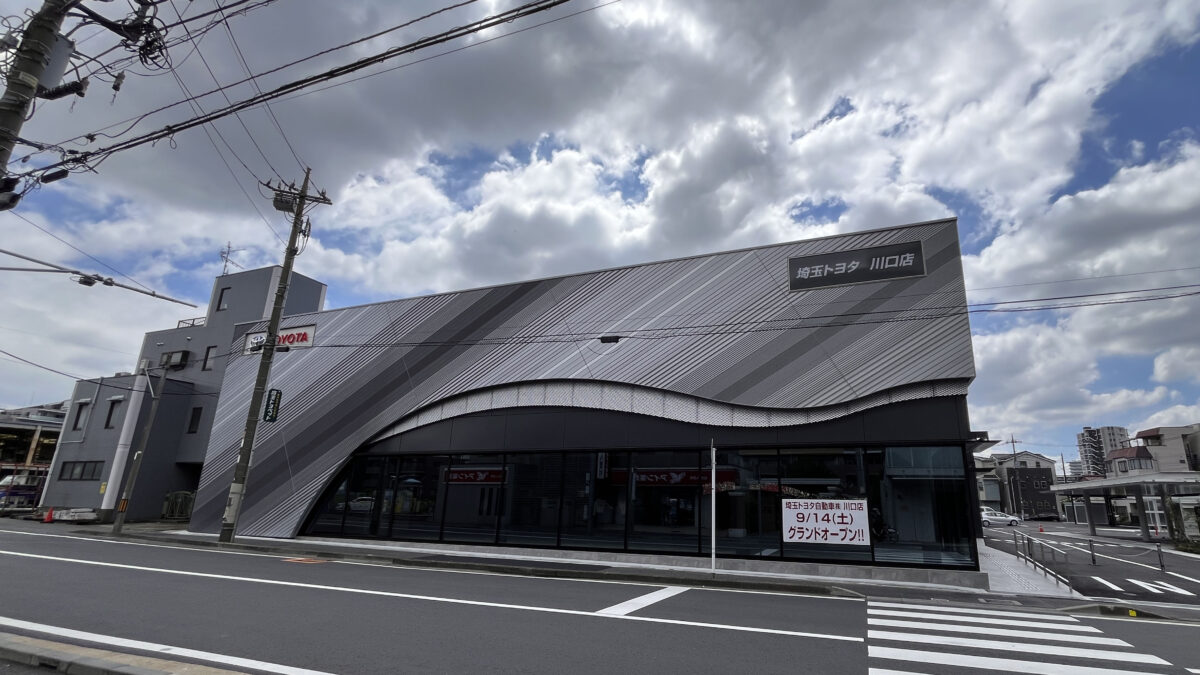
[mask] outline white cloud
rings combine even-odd
[[[1128,426],[1131,434],[1139,431],[1158,427],[1173,426],[1185,426],[1200,423],[1200,399],[1196,404],[1190,405],[1181,404],[1172,406],[1156,412],[1148,417]]]
[[[621,3],[375,77],[274,103],[273,112],[336,205],[313,211],[314,236],[296,269],[364,299],[463,288],[947,216],[949,208],[930,195],[940,190],[963,195],[984,209],[978,229],[962,235],[978,252],[963,259],[969,288],[1041,284],[976,292],[973,301],[1192,283],[1194,269],[1149,276],[1118,276],[1152,269],[1187,268],[1198,245],[1200,146],[1184,132],[1171,139],[1167,156],[1143,165],[1141,155],[1164,139],[1142,138],[1127,151],[1133,161],[1103,187],[1050,201],[1071,176],[1084,132],[1104,126],[1095,102],[1123,73],[1157,52],[1196,40],[1200,3],[1190,0],[1118,3],[1101,12],[1084,3],[742,3],[641,0]],[[49,186],[22,204],[24,215],[162,292],[205,300],[226,241],[248,267],[276,263],[282,249],[251,202],[282,236],[287,225],[250,176],[299,180],[301,169],[262,110],[242,114],[270,167],[233,117],[214,125],[239,155],[223,150],[229,170],[200,130],[115,156],[91,173]],[[1168,382],[1189,397],[1196,378],[1200,304],[1193,298],[975,321],[979,377],[970,394],[974,427],[1033,431],[1147,413],[1169,401]],[[42,363],[87,376],[128,369],[143,333],[201,313],[110,289],[86,288],[0,275],[0,312],[45,341],[44,350],[21,333],[0,331],[0,344],[35,352]],[[271,6],[230,21],[253,70],[262,71],[442,6],[363,1],[334,11],[318,0],[289,0],[286,11]],[[85,100],[43,103],[21,136],[50,142],[117,122],[182,97],[170,77],[140,78],[132,73],[114,102],[99,81]],[[482,3],[262,79],[263,89],[483,15],[496,3]],[[7,247],[91,271],[95,264],[20,223],[0,216]],[[201,50],[223,82],[242,77],[224,33],[207,35]],[[28,367],[0,361],[0,401],[25,404]],[[1153,367],[1116,384],[1102,376],[1105,358],[1153,358]],[[213,85],[199,60],[178,58],[178,73],[195,93]],[[141,131],[186,118],[192,112],[175,108],[136,127]],[[466,176],[453,161],[479,155],[478,175]],[[646,197],[627,200],[615,185],[636,182]],[[793,222],[799,204],[834,206]],[[115,42],[105,34],[81,45],[92,53]],[[1087,284],[1053,284],[1062,278],[1110,276]],[[492,31],[489,38],[533,23],[524,22]],[[229,93],[236,100],[253,91],[244,85]],[[112,142],[102,136],[79,150]],[[84,325],[97,335],[79,342]]]
[[[1200,347],[1193,345],[1184,345],[1172,347],[1155,358],[1154,365],[1153,380],[1162,383],[1190,380],[1200,383]]]

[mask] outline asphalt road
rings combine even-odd
[[[970,672],[1173,673],[1200,672],[1200,625],[1111,620],[1046,611],[1019,598],[971,597],[956,603],[896,597],[886,587],[865,598],[840,598],[530,577],[366,564],[98,539],[59,527],[0,521],[0,631],[137,653],[155,654],[250,672],[305,673],[550,673],[675,672],[839,673],[896,672],[942,674]]]
[[[1160,558],[1154,542],[1148,543],[1135,540],[1135,531],[1105,528],[1099,529],[1095,538],[1089,537],[1087,526],[1064,523],[1045,523],[1029,522],[1016,527],[993,527],[984,529],[989,546],[1011,553],[1013,549],[1013,530],[1034,538],[1034,557],[1068,580],[1073,589],[1088,597],[1113,600],[1190,605],[1200,609],[1200,556],[1179,554],[1164,550],[1161,560],[1165,569],[1160,569]],[[1094,550],[1095,564],[1091,561]]]

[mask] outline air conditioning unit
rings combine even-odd
[[[161,355],[159,366],[175,369],[182,369],[187,365],[190,352],[187,350],[180,350],[178,351],[166,352]]]

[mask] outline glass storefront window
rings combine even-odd
[[[780,553],[780,525],[781,509],[779,493],[779,462],[777,450],[717,451],[717,550],[719,555],[778,557]],[[702,521],[705,525],[701,545],[701,553],[711,553],[711,534],[706,530],[709,518],[711,473],[706,461],[702,510]]]
[[[561,545],[565,547],[624,550],[626,542],[629,470],[629,453],[620,451],[567,453],[564,465],[563,486],[563,507],[561,513]]]
[[[816,448],[812,449],[782,449],[779,458],[780,494],[782,499],[799,499],[839,501],[868,499],[868,511],[871,505],[865,488],[867,484],[863,450],[856,448]],[[782,555],[787,558],[839,561],[869,562],[873,559],[871,546],[826,541],[782,542]]]
[[[548,547],[557,546],[559,510],[561,501],[562,453],[511,453],[505,455],[504,469],[506,478],[499,539],[499,543]]]
[[[886,447],[882,458],[872,463],[872,492],[878,493],[872,503],[877,504],[885,535],[874,544],[876,561],[928,565],[971,565],[970,526],[967,510],[968,499],[962,447]]]
[[[391,513],[390,528],[390,538],[422,540],[437,540],[440,536],[442,508],[443,502],[442,477],[449,460],[447,456],[418,455],[393,457],[389,466],[388,487],[384,496],[385,509]]]
[[[459,455],[450,457],[450,463],[443,471],[442,489],[444,508],[442,539],[448,542],[470,542],[495,543],[500,519],[505,510],[504,494],[506,485],[510,479],[501,455]]]
[[[653,451],[632,453],[633,463],[631,527],[628,538],[628,549],[633,550],[648,550],[670,552],[695,553],[699,552],[700,534],[698,517],[701,487],[706,479],[700,463],[700,453],[696,451]]]
[[[711,553],[710,515],[712,491],[708,451],[592,451],[457,455],[356,456],[326,490],[306,525],[306,534],[377,538],[691,554]],[[717,554],[738,557],[778,557],[795,560],[969,567],[973,565],[965,452],[961,446],[897,447],[880,448],[801,448],[718,450],[716,491]],[[831,540],[786,541],[783,500],[864,501],[870,545]]]

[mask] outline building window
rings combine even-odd
[[[215,353],[218,347],[214,345],[206,347],[202,363],[202,370],[207,371],[213,369],[212,361],[215,355]]]
[[[1019,461],[1017,465],[1021,468],[1027,468],[1028,466],[1028,462],[1026,461]]]
[[[198,432],[200,425],[203,409],[202,407],[194,407],[192,409],[187,431],[188,434],[193,434]]]
[[[105,422],[104,428],[109,429],[114,428],[114,420],[121,401],[119,400],[110,400]]]
[[[1118,462],[1118,471],[1123,472],[1127,471],[1128,468],[1127,463],[1124,459]]]
[[[83,481],[98,480],[102,477],[103,461],[76,461],[74,462],[63,462],[60,472],[59,480],[68,481]]]
[[[227,293],[230,289],[230,287],[224,287],[220,289],[216,305],[215,311],[222,311],[227,309],[226,296]]]
[[[77,402],[76,406],[74,419],[72,425],[72,430],[80,430],[86,425],[90,406],[89,402]]]

